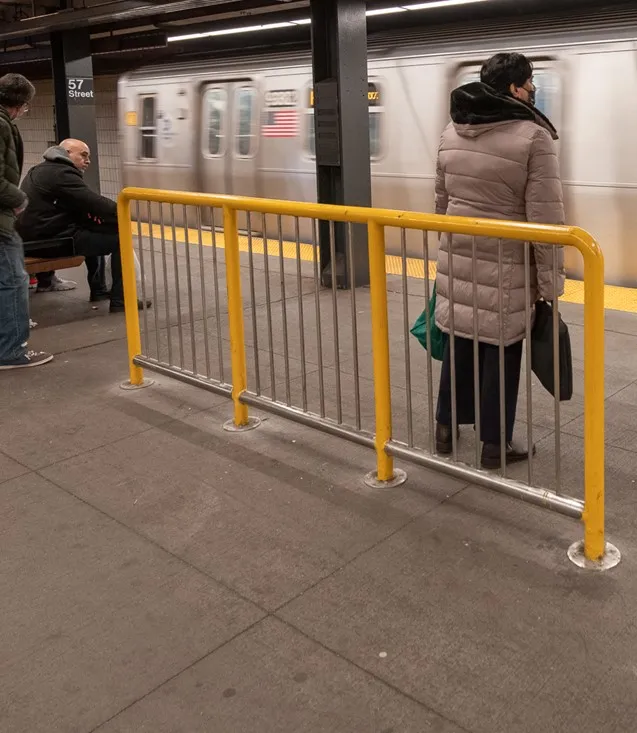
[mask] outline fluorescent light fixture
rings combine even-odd
[[[399,6],[376,9],[366,11],[366,16],[379,16],[397,13],[406,12],[407,8]]]
[[[431,2],[427,2],[415,4],[400,6],[405,9],[411,11],[423,10],[451,6],[455,6],[482,2],[486,2],[489,0],[432,0]]]
[[[189,40],[228,35],[247,33],[294,26],[293,22],[281,22],[252,26],[246,26],[214,31],[173,36],[169,37],[166,41],[171,42]]]
[[[274,23],[232,28],[207,32],[194,33],[168,37],[167,42],[182,41],[246,33],[291,27],[308,25],[312,24],[310,18],[301,18],[296,20]],[[366,11],[366,16],[380,16],[405,12],[423,10],[446,7],[485,2],[490,0],[431,0],[427,2],[407,5],[398,5],[389,7],[374,9]]]

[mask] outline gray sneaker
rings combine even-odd
[[[50,362],[54,359],[53,355],[45,352],[38,352],[30,350],[17,359],[7,362],[0,362],[0,370],[7,370],[34,367]]]
[[[60,292],[74,290],[77,286],[76,282],[60,278],[56,275],[54,275],[49,286],[47,287],[42,287],[38,286],[35,293]]]

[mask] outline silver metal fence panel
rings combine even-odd
[[[259,356],[259,345],[257,319],[257,312],[255,283],[253,237],[251,212],[247,212],[248,246],[248,257],[249,273],[250,293],[251,315],[253,338],[253,352],[255,375],[255,391],[257,395],[261,395],[260,365]]]
[[[287,306],[285,276],[284,249],[283,240],[282,217],[278,214],[277,219],[279,254],[279,264],[280,280],[281,302],[283,337],[284,361],[285,386],[286,396],[286,404],[289,406],[291,402],[290,361],[289,356],[289,342],[287,312]]]
[[[207,378],[212,378],[211,370],[210,353],[208,325],[208,317],[206,293],[207,285],[204,266],[204,254],[201,210],[199,206],[196,209],[196,222],[198,237],[198,245],[200,273],[201,297],[203,313],[204,345],[206,372]]]
[[[352,329],[353,360],[354,372],[355,425],[357,429],[361,430],[361,409],[360,386],[359,360],[358,345],[358,329],[356,299],[356,283],[354,267],[353,242],[354,241],[352,224],[348,223],[347,247],[349,270]]]
[[[301,253],[300,230],[299,218],[295,217],[294,224],[296,251],[296,268],[299,324],[299,335],[301,366],[302,406],[303,411],[307,413],[308,405],[307,372],[306,356],[305,333],[304,305],[303,300],[303,285],[301,263]]]

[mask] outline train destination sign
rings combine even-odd
[[[368,85],[368,102],[370,107],[380,106],[382,101],[379,88],[376,84],[369,82]],[[309,94],[309,102],[308,106],[311,108],[314,107],[314,89],[310,87]]]
[[[297,105],[298,95],[296,90],[293,89],[289,90],[275,90],[266,92],[265,97],[265,102],[267,107],[296,107]]]
[[[67,95],[70,103],[89,105],[94,103],[94,93],[93,78],[85,78],[73,77],[67,79]]]

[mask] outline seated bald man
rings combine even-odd
[[[83,174],[90,164],[90,151],[85,142],[69,138],[45,151],[42,162],[30,169],[20,186],[28,198],[28,205],[18,220],[16,228],[25,241],[43,240],[59,237],[73,237],[76,252],[86,257],[92,301],[110,298],[110,312],[122,312],[124,308],[122,275],[117,222],[117,208],[115,202],[92,191],[84,180]],[[103,292],[103,270],[95,264],[99,258],[112,253],[111,263],[113,284],[110,293]]]

